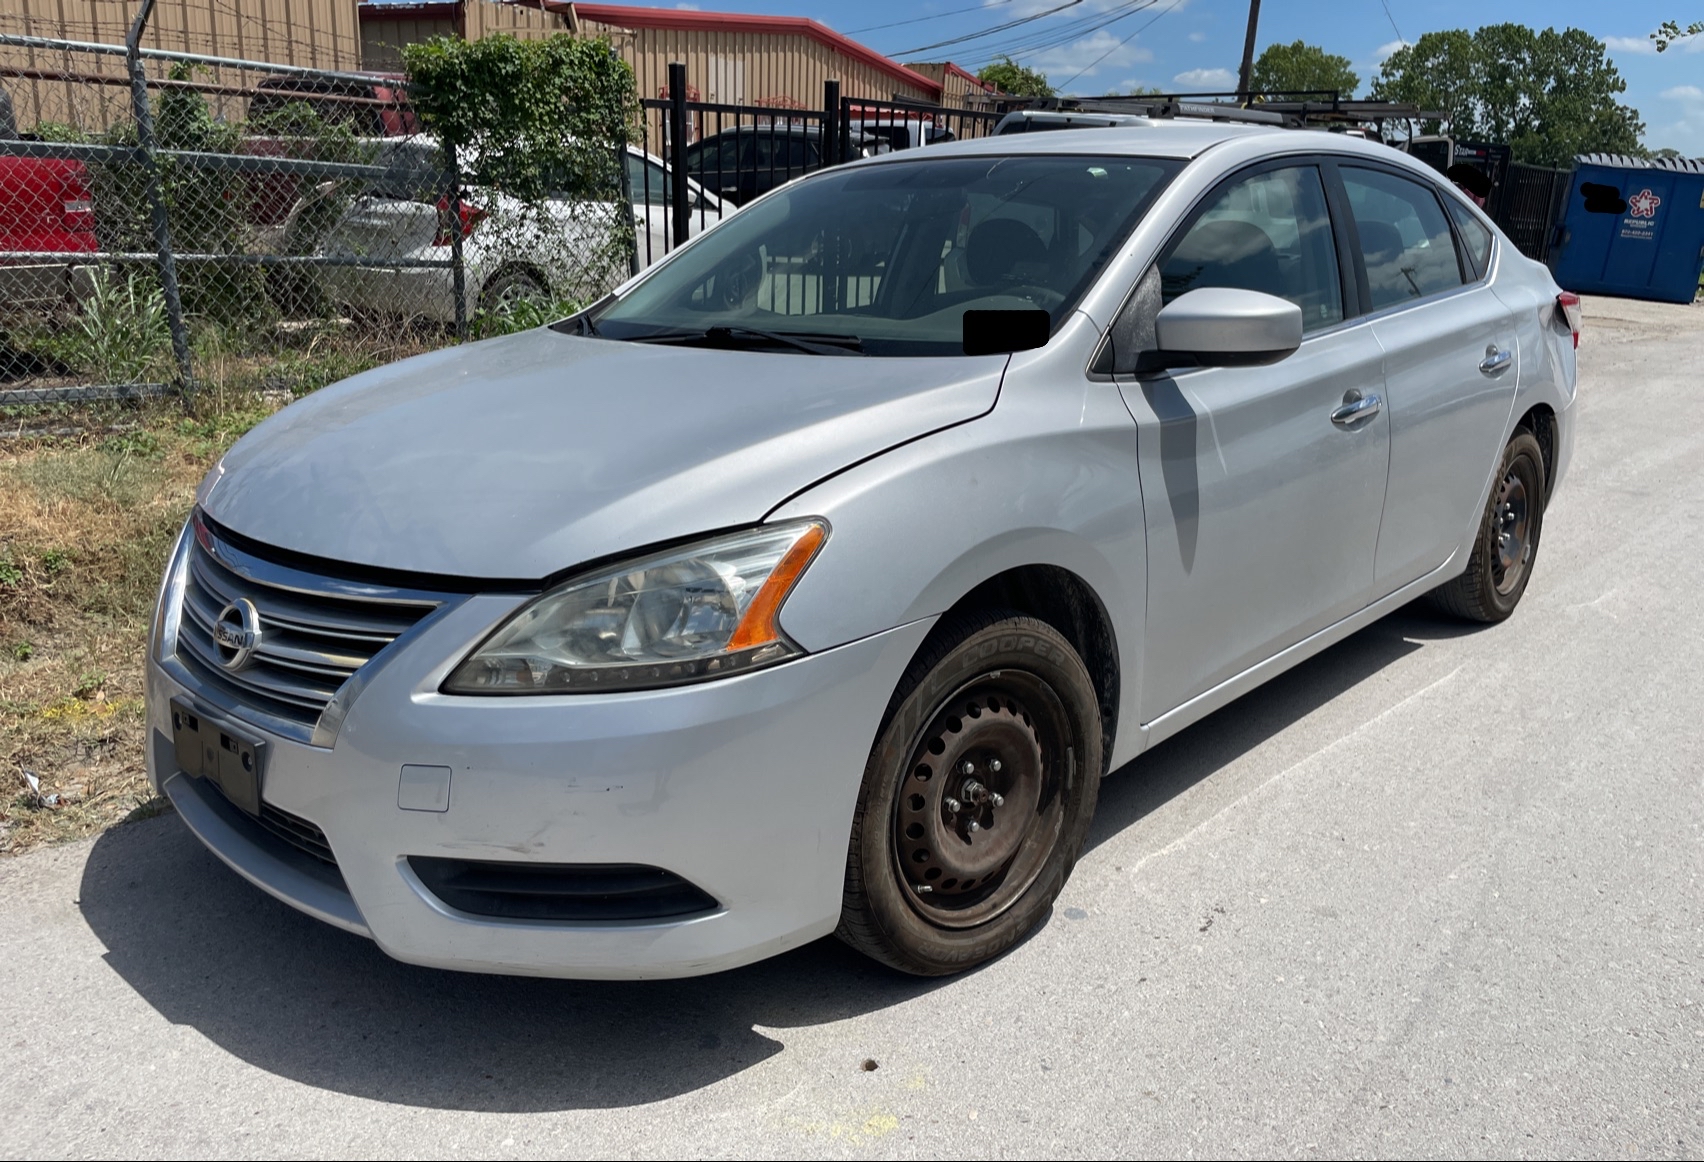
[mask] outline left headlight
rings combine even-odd
[[[744,672],[802,653],[782,632],[776,620],[780,606],[828,536],[825,521],[807,520],[745,531],[625,563],[571,580],[525,605],[455,668],[441,689],[453,694],[517,694],[578,693],[669,686]]]

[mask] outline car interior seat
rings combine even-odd
[[[1022,222],[1008,218],[990,218],[976,226],[966,240],[965,257],[967,273],[973,282],[982,286],[996,286],[1019,278],[1019,267],[1045,267],[1050,259],[1047,248],[1035,230]]]

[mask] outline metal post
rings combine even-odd
[[[465,341],[469,335],[469,330],[463,240],[463,208],[460,175],[454,143],[445,143],[444,152],[449,178],[447,200],[449,221],[448,228],[451,252],[452,289],[455,331],[458,341]]]
[[[1260,0],[1251,0],[1244,49],[1240,68],[1238,86],[1238,102],[1245,107],[1250,103],[1253,64]]]
[[[824,82],[824,98],[822,132],[822,150],[825,166],[836,165],[845,160],[841,150],[839,130],[841,102],[839,81],[831,79]]]
[[[668,66],[669,122],[668,140],[671,187],[673,245],[677,247],[687,243],[690,232],[690,199],[686,166],[687,126],[686,92],[687,88],[685,63],[672,61]]]
[[[138,143],[138,153],[146,180],[146,192],[173,350],[182,387],[186,391],[193,386],[193,370],[170,231],[169,219],[160,179],[146,77],[140,57],[140,42],[156,0],[143,0],[126,38],[126,57]]]

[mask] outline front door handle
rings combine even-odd
[[[1352,427],[1375,416],[1382,408],[1382,399],[1378,394],[1362,396],[1357,392],[1350,392],[1352,398],[1346,397],[1344,404],[1333,411],[1330,416],[1331,421],[1339,426]]]
[[[1480,371],[1489,376],[1495,376],[1500,374],[1510,366],[1514,357],[1512,352],[1500,350],[1496,345],[1492,344],[1487,346],[1484,358],[1479,365]]]

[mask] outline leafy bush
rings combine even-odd
[[[638,109],[633,73],[604,40],[581,40],[562,34],[530,42],[501,33],[470,42],[442,37],[404,47],[410,98],[425,125],[451,151],[467,185],[504,194],[527,208],[515,221],[487,221],[484,230],[507,229],[531,247],[542,232],[562,231],[563,216],[545,211],[547,203],[574,203],[572,236],[561,236],[562,246],[572,247],[580,278],[574,292],[606,287],[624,278],[634,238],[633,218],[619,198],[622,159]]]
[[[500,308],[478,311],[472,322],[473,337],[481,339],[499,336],[540,327],[567,317],[579,311],[584,304],[572,299],[523,297],[506,302]]]
[[[92,277],[90,291],[61,351],[66,361],[82,365],[101,382],[119,384],[141,382],[154,372],[170,348],[170,335],[163,294],[153,279],[133,272],[125,275],[122,282],[111,271],[99,270]]]

